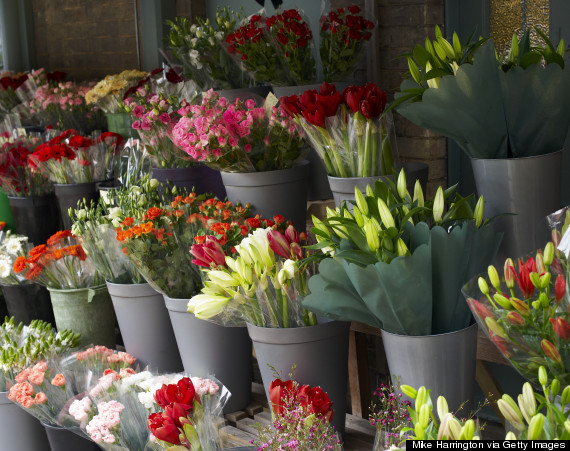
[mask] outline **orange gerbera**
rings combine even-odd
[[[64,257],[65,255],[64,249],[51,249],[50,251],[45,254],[46,259],[53,260],[55,261],[60,259]]]
[[[52,246],[58,243],[62,240],[69,237],[73,236],[70,230],[62,230],[64,231],[59,231],[54,234],[47,240],[47,244],[51,246]]]
[[[162,209],[161,209],[157,207],[152,207],[147,210],[147,216],[149,220],[153,220],[157,218],[163,212]]]
[[[38,257],[38,258],[42,255],[47,251],[47,247],[45,244],[41,244],[41,245],[36,246],[29,251],[29,256],[32,257]]]
[[[20,257],[17,257],[14,263],[13,268],[14,272],[19,273],[25,269],[26,269],[27,265],[26,260],[23,256],[18,256]]]
[[[141,225],[142,233],[146,234],[150,233],[153,229],[154,225],[152,221],[149,221]]]
[[[63,250],[69,255],[79,258],[79,260],[83,261],[86,259],[86,255],[83,249],[80,245],[71,245],[73,246],[69,246]]]

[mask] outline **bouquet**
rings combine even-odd
[[[239,58],[245,68],[256,82],[272,85],[301,85],[314,82],[316,75],[316,65],[313,53],[312,34],[310,27],[298,10],[290,9],[270,17],[257,14],[250,16],[247,22],[234,32],[229,34],[226,39],[228,53]]]
[[[193,160],[202,162],[212,168],[230,172],[244,172],[267,171],[290,168],[302,161],[306,152],[301,137],[296,133],[293,122],[284,116],[281,108],[275,106],[276,98],[270,94],[263,107],[257,105],[253,99],[229,101],[212,90],[203,94],[201,105],[189,105],[179,111],[182,116],[174,126],[171,133],[172,142]]]
[[[543,47],[530,47],[529,29],[519,40],[514,35],[509,53],[504,57],[498,57],[492,40],[480,40],[473,43],[470,38],[463,45],[455,33],[451,43],[442,36],[441,30],[436,26],[436,41],[426,40],[425,48],[417,45],[408,57],[411,78],[404,80],[391,106],[415,124],[432,130],[454,140],[472,158],[516,158],[542,155],[560,150],[563,146],[570,121],[570,76],[564,68],[563,56],[564,48],[563,40],[556,48],[541,31],[536,30],[545,42]]]
[[[167,40],[170,48],[175,57],[182,62],[184,75],[198,84],[202,91],[210,89],[229,89],[247,87],[249,83],[249,78],[236,62],[228,53],[223,46],[229,34],[234,32],[239,15],[228,7],[217,8],[216,14],[215,25],[211,24],[209,19],[196,18],[196,24],[190,25],[190,21],[184,17],[178,17],[173,21],[165,21],[170,28]]]
[[[366,41],[370,40],[374,26],[373,22],[367,20],[360,15],[361,10],[358,6],[354,5],[345,8],[339,8],[320,17],[320,57],[324,75],[324,80],[328,82],[335,81],[341,81],[350,79],[362,55]]]
[[[2,189],[7,195],[12,196],[38,197],[46,195],[53,191],[53,187],[48,178],[29,157],[39,143],[37,138],[23,136],[16,139],[9,139],[4,142],[0,151],[0,185]]]
[[[39,86],[34,97],[30,103],[30,112],[39,117],[44,125],[50,125],[56,127],[61,130],[74,129],[78,130],[83,134],[88,135],[97,130],[101,131],[106,128],[106,121],[102,110],[87,104],[85,97],[87,93],[93,88],[93,84],[83,85],[76,84],[72,82],[61,82],[54,86],[48,84]]]
[[[301,301],[308,293],[307,281],[310,273],[307,267],[301,264],[303,253],[300,244],[300,238],[293,226],[289,225],[284,234],[274,228],[258,229],[251,233],[236,246],[237,256],[217,260],[208,269],[204,269],[205,274],[204,289],[189,301],[187,310],[200,319],[210,319],[233,325],[245,322],[262,327],[284,328],[317,325],[317,320],[315,315],[301,307]]]
[[[371,82],[363,86],[348,86],[341,95],[334,85],[325,82],[318,91],[314,89],[306,91],[300,96],[294,95],[281,98],[281,109],[291,117],[304,133],[305,138],[315,150],[323,162],[328,175],[336,177],[364,177],[394,174],[395,131],[391,113],[385,111],[386,94]]]
[[[23,73],[15,73],[8,71],[0,74],[0,111],[4,114],[8,113],[14,108],[22,102],[16,94],[16,90],[27,80],[29,74]]]
[[[494,266],[488,266],[487,277],[477,276],[462,288],[468,304],[480,325],[504,356],[522,376],[539,386],[536,372],[539,366],[543,366],[564,385],[569,384],[570,358],[567,342],[570,338],[570,329],[565,275],[562,271],[562,267],[554,258],[554,246],[550,241],[543,250],[527,259],[519,258],[516,263],[510,258],[505,261],[502,279]]]
[[[400,437],[401,430],[405,427],[409,427],[411,423],[411,418],[408,409],[411,405],[411,401],[402,399],[402,393],[390,383],[388,385],[381,383],[373,393],[374,400],[370,408],[370,413],[369,418],[370,424],[376,428],[376,436],[373,451],[378,451],[390,448],[393,445],[399,444],[406,436]]]
[[[135,70],[126,70],[118,74],[108,75],[89,90],[85,95],[85,101],[87,105],[96,104],[104,113],[116,113],[120,112],[122,108],[123,96],[127,90],[138,83],[142,79],[148,76],[148,73],[134,69]]]
[[[140,179],[151,172],[151,161],[150,156],[139,139],[129,138],[125,143],[115,159],[115,163],[114,178],[120,186],[136,185]]]
[[[271,382],[269,390],[273,420],[273,424],[268,426],[258,426],[258,436],[254,442],[258,449],[278,450],[287,448],[310,449],[321,449],[342,450],[342,444],[330,423],[334,413],[331,402],[327,394],[319,387],[301,386],[296,380],[289,380],[283,381],[278,378]]]
[[[15,381],[16,375],[27,367],[32,366],[42,360],[62,354],[79,345],[80,335],[69,330],[63,330],[55,332],[50,324],[39,320],[33,320],[28,327],[21,323],[16,325],[13,317],[6,319],[0,327],[0,334],[2,345],[2,350],[0,354],[0,389],[6,388],[6,383]]]
[[[28,237],[22,235],[12,234],[9,230],[0,242],[0,283],[4,285],[18,285],[26,282],[26,279],[20,275],[16,274],[13,268],[15,260],[19,257],[27,254],[33,245],[28,242]]]
[[[21,256],[16,258],[13,268],[16,274],[21,274],[27,279],[53,289],[67,289],[86,288],[100,285],[104,282],[95,270],[92,260],[86,255],[78,239],[68,230],[58,232],[50,237],[45,244],[38,245],[30,250],[25,257]]]
[[[125,109],[133,118],[132,128],[138,131],[140,138],[152,160],[155,167],[165,167],[170,168],[192,166],[193,162],[187,155],[174,146],[168,135],[180,116],[180,108],[186,106],[195,99],[198,94],[196,84],[191,81],[185,81],[172,69],[165,71],[161,68],[156,70],[125,93],[124,98]]]
[[[33,164],[37,166],[40,171],[54,183],[62,184],[85,183],[105,180],[112,176],[114,167],[114,159],[122,141],[122,137],[114,133],[106,132],[96,137],[86,137],[81,135],[75,130],[68,130],[52,138],[45,143],[39,145],[29,157]]]
[[[356,202],[352,213],[344,204],[340,209],[328,210],[326,220],[321,221],[313,216],[313,231],[318,243],[313,247],[323,252],[312,257],[321,260],[318,273],[309,280],[310,293],[303,302],[304,307],[318,314],[345,320],[360,321],[389,332],[404,335],[427,335],[451,332],[468,327],[473,318],[461,295],[461,288],[465,282],[485,268],[494,259],[502,235],[493,231],[488,220],[483,220],[484,201],[481,197],[473,209],[472,197],[464,198],[455,193],[455,185],[445,191],[440,187],[434,198],[425,200],[420,184],[416,181],[413,196],[407,191],[405,173],[401,171],[396,184],[389,180],[377,180],[373,188],[368,185],[366,195],[355,189]]]

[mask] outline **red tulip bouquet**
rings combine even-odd
[[[482,328],[508,361],[527,379],[538,386],[537,369],[542,365],[565,386],[570,382],[570,351],[568,344],[570,337],[570,316],[565,274],[560,263],[554,256],[554,246],[550,241],[543,250],[525,260],[520,258],[515,262],[509,258],[505,262],[501,278],[495,266],[489,266],[487,277],[479,276],[470,281],[463,289],[468,305]]]
[[[268,426],[258,426],[258,436],[253,443],[260,449],[275,450],[298,447],[298,449],[319,449],[342,450],[341,442],[330,423],[334,414],[331,401],[327,393],[319,387],[301,386],[296,380],[289,380],[283,381],[277,378],[270,384],[269,393],[273,417],[273,424]]]
[[[137,130],[141,140],[152,159],[155,167],[163,167],[170,168],[191,166],[195,163],[190,157],[175,146],[169,138],[169,133],[180,117],[179,109],[187,105],[197,97],[198,93],[196,84],[191,81],[184,81],[172,68],[166,71],[160,68],[155,70],[147,77],[141,80],[138,84],[127,91],[124,96],[125,109],[133,118],[132,128]]]
[[[276,99],[270,95],[263,106],[258,106],[253,99],[229,101],[212,90],[204,93],[201,105],[188,105],[179,111],[182,117],[173,127],[171,135],[173,143],[192,159],[203,163],[215,169],[231,172],[245,172],[268,171],[290,168],[300,163],[304,158],[306,152],[302,139],[296,131],[292,120],[284,116],[282,109],[275,106]]]
[[[54,183],[62,184],[85,183],[105,180],[113,175],[115,157],[119,150],[122,142],[122,137],[114,133],[106,132],[98,136],[90,137],[81,136],[76,130],[70,129],[52,138],[45,143],[39,145],[29,157],[33,164]]]
[[[49,179],[29,157],[40,143],[38,138],[23,136],[16,139],[7,139],[2,145],[0,152],[0,185],[5,194],[9,196],[17,196],[26,197],[43,196],[53,192],[53,187]]]
[[[235,246],[237,256],[212,261],[209,269],[204,269],[205,274],[204,289],[189,300],[188,311],[195,314],[196,318],[209,320],[227,325],[233,325],[247,323],[262,327],[284,328],[317,325],[317,320],[315,315],[301,307],[301,301],[308,293],[307,281],[309,276],[309,270],[301,264],[304,253],[299,242],[306,237],[297,233],[291,224],[283,233],[274,228],[256,229]]]
[[[314,82],[316,75],[316,65],[313,53],[313,37],[309,24],[297,9],[289,9],[270,17],[259,14],[251,15],[247,22],[226,38],[227,48],[230,55],[235,55],[256,82],[279,86],[284,85],[301,85]]]
[[[217,420],[222,417],[222,409],[230,394],[214,380],[184,377],[175,384],[164,385],[154,393],[154,400],[159,408],[158,412],[150,414],[147,421],[148,428],[152,434],[151,441],[155,442],[163,449],[170,449],[215,450],[221,448],[220,438],[216,426]]]
[[[314,89],[306,91],[299,96],[282,97],[280,101],[282,110],[295,121],[303,131],[305,137],[320,157],[329,175],[336,177],[363,177],[394,174],[394,157],[395,141],[394,128],[391,113],[384,111],[386,103],[386,94],[371,82],[363,86],[350,86],[340,93],[334,85],[325,82],[318,91]]]
[[[14,263],[14,273],[25,275],[25,278],[50,288],[59,289],[70,289],[94,287],[100,285],[104,282],[95,270],[92,260],[88,257],[76,238],[70,231],[66,230],[57,232],[48,239],[46,244],[39,245],[31,249],[26,256],[19,256]]]
[[[366,19],[360,14],[361,10],[358,6],[353,5],[346,8],[339,8],[320,17],[320,56],[324,74],[324,80],[328,82],[335,81],[341,81],[350,79],[361,57],[365,47],[365,43],[371,39],[374,23]]]

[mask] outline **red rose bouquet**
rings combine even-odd
[[[188,105],[178,110],[182,116],[174,126],[171,133],[172,142],[195,161],[199,161],[215,169],[232,172],[244,172],[267,171],[290,168],[302,161],[306,152],[303,141],[295,129],[293,121],[285,116],[280,108],[275,106],[269,96],[263,106],[257,106],[253,99],[229,101],[212,90],[204,93],[201,105]]]
[[[50,237],[46,244],[39,245],[31,249],[26,256],[19,256],[14,263],[14,270],[16,274],[22,273],[28,279],[50,288],[59,289],[66,289],[85,288],[99,285],[104,282],[96,272],[92,262],[87,256],[76,238],[69,230],[58,232]]]
[[[8,71],[0,74],[0,112],[4,114],[8,113],[14,108],[22,102],[16,94],[16,90],[28,79],[28,73],[15,73]]]
[[[165,167],[170,168],[191,166],[195,163],[188,155],[175,146],[169,138],[169,133],[180,117],[178,112],[181,106],[185,106],[196,98],[198,93],[196,84],[191,81],[185,81],[173,70],[156,69],[151,74],[125,93],[124,98],[125,109],[133,118],[132,128],[137,130],[141,140],[152,159],[154,167]]]
[[[470,281],[463,289],[469,307],[482,328],[508,361],[527,379],[538,386],[537,372],[538,366],[543,366],[565,386],[570,382],[570,349],[568,345],[570,338],[570,317],[565,275],[562,271],[562,266],[554,254],[554,246],[549,242],[543,250],[525,260],[521,258],[516,262],[509,258],[505,262],[502,278],[494,266],[489,266],[487,278],[480,276]]]
[[[362,55],[366,41],[370,40],[374,24],[360,15],[361,10],[358,6],[354,5],[345,8],[339,8],[320,17],[320,56],[324,74],[324,80],[328,82],[345,80],[350,79]]]
[[[53,191],[53,186],[48,178],[29,157],[38,144],[40,144],[38,139],[24,136],[16,139],[7,139],[2,146],[0,152],[0,185],[2,190],[9,196],[20,196],[24,197],[43,196]]]
[[[372,83],[361,86],[349,86],[341,94],[334,85],[325,82],[318,91],[314,89],[306,91],[299,96],[295,95],[280,98],[281,107],[302,129],[305,137],[321,158],[329,175],[336,177],[363,177],[394,174],[394,160],[395,138],[393,120],[390,112],[384,111],[386,104],[386,93]]]
[[[276,450],[283,449],[282,447],[302,449],[322,449],[341,450],[342,446],[339,438],[330,424],[334,414],[331,401],[327,393],[319,387],[312,387],[308,385],[300,385],[297,381],[291,380],[283,381],[277,378],[270,384],[269,393],[273,417],[273,424],[268,426],[258,426],[258,436],[254,442],[259,449]]]
[[[300,85],[314,82],[316,75],[316,66],[313,51],[313,37],[310,27],[298,10],[290,9],[270,17],[258,14],[250,16],[247,22],[226,38],[227,49],[230,54],[238,56],[245,68],[257,82],[273,85]]]
[[[84,183],[104,180],[112,177],[114,169],[114,160],[122,142],[122,137],[118,134],[107,132],[95,137],[86,137],[81,135],[75,130],[68,130],[44,143],[39,145],[30,156],[30,160],[37,166],[39,170],[49,178],[52,182],[61,184]]]

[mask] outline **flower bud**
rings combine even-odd
[[[556,277],[555,282],[555,299],[557,304],[560,303],[565,294],[566,289],[566,285],[565,278],[562,274],[560,274]]]
[[[440,186],[437,191],[436,194],[433,205],[433,215],[435,223],[438,224],[441,222],[443,214],[444,206],[444,196],[442,187]]]
[[[403,238],[399,238],[397,242],[397,248],[398,256],[402,256],[407,255],[409,254],[409,250],[406,245],[402,239]]]
[[[355,220],[358,226],[361,228],[364,226],[364,218],[359,208],[355,204],[353,212]]]
[[[529,382],[525,382],[523,385],[522,395],[521,393],[518,397],[518,404],[523,415],[528,424],[530,420],[536,413],[536,401],[532,387]]]
[[[414,80],[417,84],[421,84],[421,75],[419,70],[412,58],[408,57],[408,67],[411,75]]]
[[[405,199],[407,193],[406,184],[406,179],[404,171],[404,169],[401,169],[401,170],[398,177],[397,184],[397,190],[398,194],[402,200],[406,200]]]
[[[539,296],[539,300],[542,307],[546,309],[549,305],[550,304],[550,300],[548,296],[545,292],[541,292]]]
[[[551,390],[551,395],[554,397],[556,397],[560,391],[560,381],[556,378],[552,380],[550,392]]]
[[[425,429],[428,425],[429,424],[430,412],[429,406],[427,404],[423,404],[420,408],[418,417],[418,421],[421,426]]]
[[[526,322],[520,313],[513,311],[512,311],[508,313],[506,317],[508,322],[515,326],[520,326],[525,325]]]
[[[541,282],[539,274],[535,272],[533,272],[529,274],[529,276],[530,280],[534,287],[541,289],[540,288],[541,286]]]
[[[415,400],[415,409],[417,412],[426,401],[427,397],[427,391],[425,387],[421,386],[418,390],[417,392],[417,396]]]
[[[472,440],[474,436],[475,430],[475,423],[473,419],[470,419],[466,421],[464,425],[461,429],[460,434],[458,439],[461,440]]]
[[[544,424],[545,417],[542,413],[538,413],[532,418],[528,428],[528,433],[527,440],[537,440],[541,437]]]
[[[481,225],[483,220],[484,204],[483,196],[480,196],[477,202],[474,212],[474,218],[476,225],[478,229]]]
[[[549,318],[550,323],[551,322],[553,330],[556,336],[566,341],[570,340],[570,326],[564,318],[559,316],[554,318]]]
[[[538,370],[538,378],[539,382],[542,386],[546,386],[548,379],[546,370],[544,366],[540,366]]]
[[[149,184],[150,188],[154,189],[158,187],[159,183],[159,181],[157,179],[153,178],[151,180],[150,178]]]
[[[368,216],[369,215],[369,211],[368,206],[366,199],[362,193],[358,188],[359,187],[355,187],[355,196],[356,204],[364,216]]]
[[[513,431],[509,431],[506,435],[504,440],[517,440],[517,438]]]
[[[502,338],[507,338],[507,335],[504,330],[497,322],[494,318],[490,317],[486,317],[488,318],[485,318],[485,322],[488,328],[496,335]]]
[[[414,428],[415,435],[418,440],[423,440],[425,437],[425,432],[420,423],[417,423]]]
[[[380,247],[380,242],[378,234],[374,225],[372,221],[368,220],[364,225],[365,234],[368,246],[373,251],[377,251]]]
[[[500,281],[497,270],[496,269],[493,265],[489,265],[488,268],[488,274],[489,280],[493,286],[497,291],[500,291]]]
[[[554,247],[553,243],[549,241],[546,245],[544,249],[544,264],[548,267],[552,265],[554,257]]]
[[[404,384],[400,386],[400,389],[404,395],[405,395],[412,399],[416,399],[418,391],[412,387]]]
[[[380,216],[380,217],[385,228],[388,229],[392,227],[395,227],[395,224],[393,216],[385,202],[380,198],[378,200],[378,208]]]
[[[535,258],[536,270],[536,271],[539,275],[545,273],[546,271],[546,267],[545,267],[543,254],[540,252],[538,252]]]
[[[511,305],[520,313],[523,315],[527,315],[530,313],[530,309],[526,302],[514,297],[511,297],[510,300]]]
[[[500,293],[494,293],[493,298],[499,305],[505,309],[510,310],[512,309],[512,306],[509,300],[505,296]]]
[[[551,278],[551,274],[550,272],[546,272],[541,276],[540,277],[540,287],[541,289],[545,289],[549,287]]]
[[[570,420],[566,420],[564,423],[564,427],[567,433],[570,434]]]
[[[566,386],[562,392],[561,399],[562,407],[566,406],[570,401],[570,386]]]
[[[487,295],[489,294],[489,290],[488,285],[486,281],[483,277],[479,277],[478,282],[479,288],[482,294],[486,296]]]
[[[509,289],[513,289],[515,284],[515,271],[513,262],[511,258],[507,258],[505,261],[504,268],[504,275],[506,284]]]
[[[499,409],[507,421],[520,431],[524,430],[525,426],[522,415],[518,407],[512,398],[509,395],[505,394],[497,401],[497,405]]]
[[[439,396],[437,400],[437,411],[440,421],[442,421],[444,416],[449,412],[448,404],[444,396]]]
[[[423,207],[424,205],[424,198],[423,191],[420,184],[419,180],[416,180],[414,187],[414,191],[413,202],[417,201],[419,207]]]
[[[556,346],[546,339],[541,340],[541,347],[545,355],[552,360],[558,363],[561,363],[561,357],[559,352]]]

